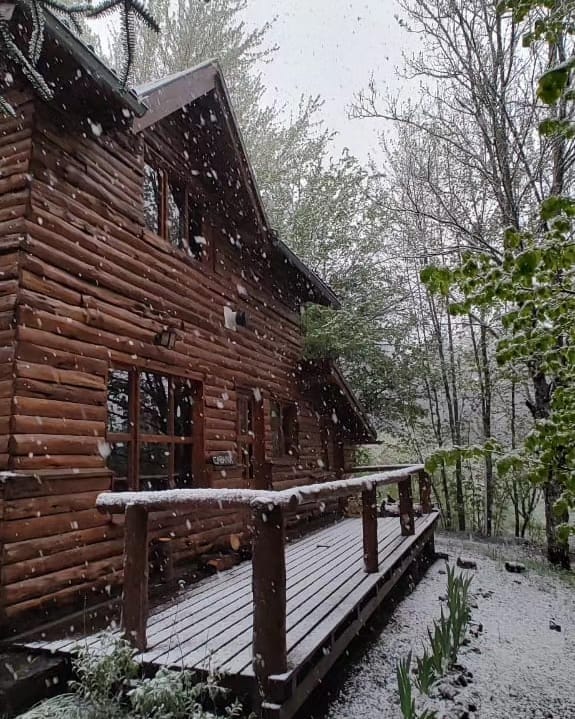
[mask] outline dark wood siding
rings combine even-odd
[[[223,231],[232,209],[218,200],[210,203],[206,233],[213,250],[211,263],[200,263],[144,228],[142,202],[144,138],[127,133],[102,134],[59,118],[38,103],[33,125],[31,103],[23,104],[24,120],[5,121],[0,132],[0,217],[4,231],[0,253],[0,314],[2,345],[0,357],[0,422],[3,426],[0,466],[22,475],[5,480],[0,544],[2,601],[8,618],[111,590],[122,580],[122,521],[108,519],[94,510],[95,495],[111,486],[105,458],[107,379],[111,367],[122,365],[178,374],[202,383],[203,393],[202,477],[197,480],[211,487],[243,487],[241,467],[214,468],[209,458],[221,451],[237,451],[237,392],[254,389],[263,397],[266,459],[271,460],[270,401],[274,398],[298,403],[299,457],[272,463],[273,487],[279,489],[334,477],[321,468],[320,420],[311,402],[301,394],[297,376],[303,348],[297,299],[288,296],[283,277],[273,277],[265,251],[257,251],[258,230],[245,225],[246,249],[240,254]],[[234,511],[197,516],[158,515],[152,520],[151,537],[166,539],[175,564],[249,537],[246,516]],[[224,326],[224,306],[246,312],[248,326],[232,331]],[[168,324],[178,334],[173,350],[156,345],[155,336]],[[164,127],[146,131],[161,149]]]

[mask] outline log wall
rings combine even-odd
[[[273,487],[281,489],[334,477],[321,467],[320,419],[310,401],[301,396],[296,374],[303,346],[297,302],[280,297],[265,258],[247,268],[230,246],[221,204],[212,203],[206,235],[214,250],[212,263],[200,263],[144,228],[142,194],[145,139],[125,131],[95,134],[78,121],[70,122],[38,103],[34,114],[30,102],[22,102],[23,120],[4,122],[0,130],[0,226],[3,236],[0,251],[0,378],[1,467],[20,475],[5,479],[0,539],[1,603],[8,622],[34,610],[45,610],[99,593],[111,593],[122,581],[122,521],[101,516],[94,508],[95,495],[111,486],[105,459],[107,381],[110,368],[119,364],[188,376],[203,383],[205,484],[215,487],[243,487],[240,468],[214,469],[209,460],[214,453],[237,448],[237,391],[259,389],[264,401],[266,457],[271,459],[270,401],[275,398],[298,401],[300,454],[297,460],[273,464]],[[246,517],[235,512],[199,516],[155,516],[151,536],[167,540],[176,565],[218,547],[229,547],[231,536],[247,539]],[[229,331],[224,325],[224,306],[247,312],[248,326]],[[167,323],[178,328],[174,349],[158,347],[153,338]],[[148,142],[162,147],[165,126],[148,131]]]

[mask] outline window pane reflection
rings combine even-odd
[[[128,475],[128,443],[116,442],[110,445],[111,451],[107,461],[108,468],[120,479],[126,479]]]
[[[168,430],[169,390],[169,382],[167,377],[151,372],[142,372],[140,375],[140,419],[139,426],[142,433],[154,435],[167,434]]]
[[[175,486],[179,488],[191,488],[193,484],[192,477],[192,463],[193,449],[191,444],[176,444],[174,447],[174,478]]]
[[[166,444],[152,443],[142,443],[140,446],[140,459],[139,463],[140,481],[140,488],[143,490],[160,490],[169,488],[169,469],[170,445]]]
[[[145,221],[147,228],[160,235],[160,214],[161,192],[161,179],[159,171],[145,164],[144,173],[144,193],[143,191]]]
[[[118,433],[129,432],[129,375],[128,371],[122,370],[114,370],[109,373],[108,386],[107,415],[107,428],[109,432]]]
[[[177,379],[174,382],[174,434],[178,437],[188,437],[192,436],[193,430],[193,416],[192,412],[193,404],[193,390],[191,380]]]

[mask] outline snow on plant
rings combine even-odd
[[[214,676],[201,681],[190,671],[173,671],[162,667],[153,678],[141,677],[141,666],[136,662],[134,649],[126,642],[104,633],[97,651],[81,648],[73,664],[77,680],[69,683],[73,693],[64,694],[45,700],[21,716],[20,719],[216,719],[219,708],[229,717],[242,717],[242,708],[239,702],[229,702],[229,692],[220,686]]]
[[[447,600],[448,614],[445,615],[442,608],[439,620],[435,621],[432,629],[428,627],[429,648],[425,647],[421,657],[416,657],[416,671],[415,684],[420,693],[428,695],[433,684],[447,673],[457,660],[458,653],[463,643],[471,617],[469,598],[469,590],[472,577],[464,577],[448,564],[447,569]],[[433,719],[436,715],[432,712],[425,711],[421,713],[417,713],[410,672],[412,653],[398,662],[396,669],[401,708],[404,719]]]

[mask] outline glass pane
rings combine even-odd
[[[168,433],[169,394],[169,382],[167,377],[155,373],[142,371],[139,378],[140,390],[140,415],[139,426],[142,433],[155,435]]]
[[[192,469],[193,448],[191,444],[176,444],[174,447],[174,480],[176,488],[192,488],[193,484]]]
[[[128,443],[117,442],[110,445],[111,451],[107,461],[107,465],[117,478],[126,479],[128,475]]]
[[[181,379],[179,378],[174,380],[174,432],[175,436],[184,437],[190,437],[193,433],[193,386],[191,380]]]
[[[173,245],[180,248],[184,248],[184,194],[185,193],[169,184],[168,191],[167,205],[168,211],[168,238]]]
[[[243,468],[242,474],[245,479],[253,479],[254,474],[253,457],[253,446],[250,442],[250,444],[242,444],[240,447],[240,462]]]
[[[281,409],[279,404],[275,402],[271,402],[271,421],[272,443],[272,455],[277,457],[282,455],[281,422]]]
[[[284,453],[287,455],[297,455],[298,435],[297,410],[295,405],[283,406],[282,417],[282,428],[284,440]]]
[[[149,165],[145,165],[144,170],[144,189],[143,193],[145,221],[148,229],[160,235],[160,217],[161,195],[161,186],[160,173],[155,169]]]
[[[203,213],[202,209],[198,207],[190,206],[189,213],[190,213],[189,226],[189,248],[190,254],[200,260],[207,254],[207,241],[204,235],[203,228]]]
[[[113,370],[109,373],[108,386],[107,411],[107,431],[113,433],[124,433],[130,431],[129,420],[129,372],[126,370]]]
[[[244,396],[238,396],[239,429],[240,433],[242,435],[253,434],[253,400]]]
[[[145,490],[160,490],[169,488],[169,470],[170,444],[149,443],[143,442],[140,446],[140,460],[139,465],[140,489]]]

